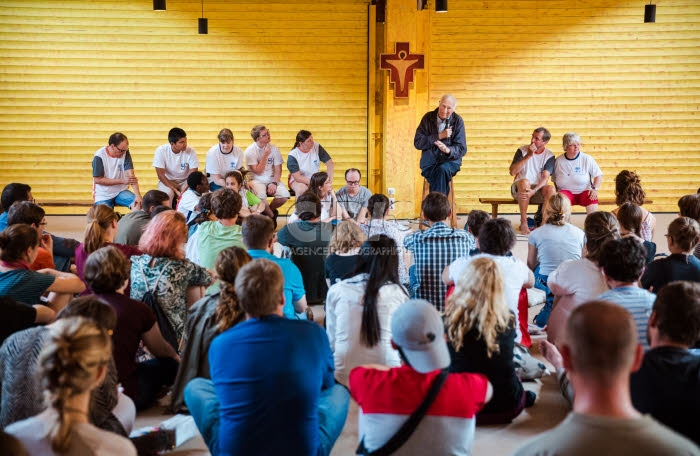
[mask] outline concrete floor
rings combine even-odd
[[[479,426],[476,432],[474,447],[474,455],[508,455],[526,439],[553,427],[563,419],[568,412],[568,405],[560,395],[555,376],[551,375],[539,380],[525,383],[526,389],[533,391],[537,394],[537,400],[534,406],[526,410],[509,425]],[[354,454],[358,443],[357,428],[358,407],[353,401],[344,429],[331,454],[337,456]],[[48,230],[57,235],[72,237],[81,241],[85,220],[84,216],[47,216]],[[667,226],[678,214],[665,213],[656,215],[657,225],[653,240],[657,245],[657,253],[669,253],[664,235]],[[135,428],[154,426],[171,417],[163,413],[164,406],[155,406],[137,416]],[[188,441],[169,454],[189,456],[210,454],[199,436]],[[518,235],[518,240],[513,252],[516,257],[524,261],[527,255],[527,236]],[[584,214],[573,214],[571,223],[583,229]],[[519,217],[515,214],[500,214],[511,221],[517,227]],[[539,310],[536,306],[530,309],[530,322]],[[460,216],[458,226],[463,227],[466,221],[466,216]],[[537,350],[533,349],[533,353],[541,359]],[[431,450],[426,447],[426,454]]]

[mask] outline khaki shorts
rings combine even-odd
[[[267,184],[256,180],[249,181],[249,185],[254,193],[260,198],[266,198],[269,196],[266,194]],[[274,198],[289,198],[290,194],[285,185],[281,181],[277,186],[276,195],[275,193]]]
[[[540,189],[530,198],[530,203],[535,204],[543,204],[544,202],[544,198],[542,194],[541,189]],[[511,186],[511,195],[516,201],[517,199],[517,182],[519,181],[514,181],[512,185]]]

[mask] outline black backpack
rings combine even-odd
[[[169,319],[158,302],[156,294],[158,284],[163,273],[170,263],[169,261],[161,270],[152,291],[149,287],[146,276],[141,265],[139,265],[147,290],[142,297],[141,301],[148,305],[154,313],[161,333],[166,342],[168,342],[175,350],[177,353],[179,345],[177,335]]]

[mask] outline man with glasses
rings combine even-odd
[[[111,135],[108,140],[108,145],[97,150],[92,160],[93,174],[93,195],[95,204],[104,204],[113,208],[115,205],[139,209],[142,201],[137,178],[134,173],[134,168],[127,137],[123,133],[117,132]],[[133,187],[134,193],[128,190],[129,186]]]
[[[245,150],[245,158],[248,170],[252,172],[254,176],[250,183],[251,189],[259,198],[264,199],[268,197],[274,197],[273,201],[268,205],[276,213],[276,209],[283,205],[289,198],[290,194],[287,188],[281,180],[282,165],[284,161],[278,147],[271,144],[271,138],[270,131],[263,125],[257,125],[251,129],[251,136],[254,142]]]
[[[346,185],[338,191],[336,195],[338,202],[347,212],[349,216],[361,224],[366,223],[366,218],[368,211],[368,202],[372,194],[368,189],[360,185],[361,174],[359,170],[355,168],[351,168],[345,171],[345,177]]]

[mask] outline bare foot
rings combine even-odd
[[[556,346],[544,339],[540,341],[539,349],[543,356],[548,361],[553,365],[555,369],[563,368],[563,360],[561,355],[559,351]]]

